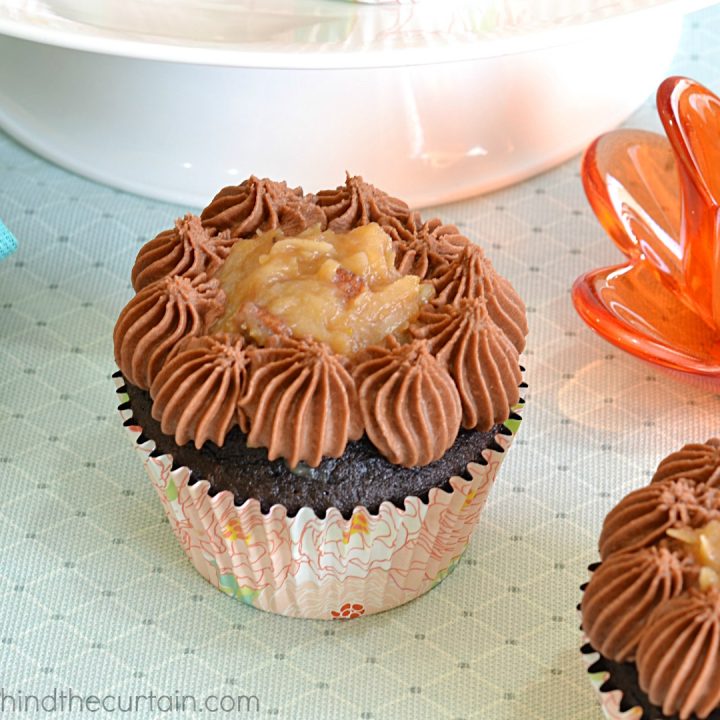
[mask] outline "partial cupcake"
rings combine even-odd
[[[711,439],[705,443],[689,444],[662,460],[650,484],[627,495],[606,517],[599,542],[601,564],[592,567],[592,576],[584,591],[581,608],[583,630],[589,642],[582,648],[607,717],[652,720],[717,720],[720,716],[720,439]]]
[[[425,223],[402,202],[351,176],[342,187],[309,195],[280,183],[252,177],[237,187],[223,189],[199,217],[187,216],[141,249],[131,275],[136,294],[119,316],[113,337],[122,390],[127,399],[122,413],[148,458],[146,464],[185,549],[199,570],[220,588],[226,583],[257,606],[291,614],[332,617],[338,601],[361,604],[365,615],[407,600],[428,588],[453,566],[468,540],[496,470],[518,424],[522,378],[519,360],[527,330],[524,306],[508,282],[499,277],[481,251],[453,227],[434,220]],[[369,577],[377,569],[373,599],[347,598],[348,574]],[[326,546],[335,531],[361,555],[323,564],[322,556],[337,554]],[[296,549],[302,522],[311,523],[313,548]],[[317,592],[296,586],[298,579],[322,589],[331,601],[319,610]],[[409,551],[414,563],[393,576],[393,562],[407,562]],[[250,523],[256,531],[237,534]]]

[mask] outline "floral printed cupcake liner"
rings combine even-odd
[[[156,444],[143,436],[141,427],[133,423],[123,379],[119,372],[114,376],[120,401],[119,413],[163,505],[177,539],[198,572],[221,591],[257,608],[289,616],[324,619],[350,619],[383,611],[413,600],[439,583],[454,567],[468,543],[501,464],[521,422],[519,405],[504,424],[507,432],[496,435],[494,446],[483,451],[483,463],[468,464],[469,480],[456,476],[449,479],[450,491],[433,487],[426,502],[414,496],[406,497],[403,509],[384,501],[375,515],[359,505],[348,520],[335,508],[329,508],[322,520],[307,506],[290,518],[284,506],[275,505],[263,514],[258,499],[249,499],[237,507],[232,493],[224,490],[211,497],[207,480],[191,482],[191,470],[184,466],[174,468],[171,454],[155,455]]]

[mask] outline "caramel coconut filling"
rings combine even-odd
[[[335,353],[349,355],[381,341],[388,335],[400,333],[418,316],[421,306],[435,294],[432,285],[413,275],[404,275],[395,269],[395,257],[390,238],[375,222],[344,233],[312,228],[296,236],[288,237],[276,230],[236,242],[216,276],[227,298],[224,313],[210,328],[211,333],[241,333],[263,346],[272,335],[285,334],[300,338],[311,338],[327,344]]]
[[[712,520],[704,526],[698,529],[686,528],[672,528],[667,530],[667,534],[671,537],[682,542],[686,547],[700,567],[698,580],[701,590],[707,590],[711,587],[720,588],[720,521]]]

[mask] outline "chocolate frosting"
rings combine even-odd
[[[222,313],[225,297],[217,279],[208,280],[206,274],[202,273],[194,278],[172,276],[160,279],[137,293],[125,307],[118,318],[113,335],[115,359],[124,376],[133,384],[144,389],[149,388],[167,356],[183,338],[190,336],[200,336]]]
[[[313,467],[319,464],[323,456],[338,457],[343,453],[348,440],[357,440],[362,434],[362,426],[355,387],[352,378],[339,357],[333,353],[327,345],[310,339],[299,340],[283,336],[275,336],[265,348],[249,347],[250,367],[246,393],[241,399],[240,406],[250,419],[249,447],[266,446],[270,461],[282,456],[292,468],[302,461]]]
[[[652,479],[653,483],[671,479],[686,478],[712,486],[720,486],[720,439],[714,438],[704,443],[687,444],[680,450],[666,457],[659,465]]]
[[[470,300],[461,300],[458,305],[426,306],[409,330],[414,337],[426,339],[433,353],[450,374],[457,388],[462,404],[462,427],[486,430],[496,422],[508,417],[512,406],[518,402],[521,378],[518,353],[508,338],[489,317],[484,297]]]
[[[252,177],[239,185],[222,189],[199,217],[187,215],[148,244],[138,254],[132,276],[137,293],[119,316],[114,332],[115,358],[129,383],[150,391],[163,432],[174,434],[179,445],[193,440],[198,447],[208,440],[221,445],[228,431],[238,423],[253,445],[267,447],[271,459],[282,457],[292,466],[302,461],[315,467],[323,456],[340,457],[348,441],[361,437],[365,425],[370,440],[397,465],[424,465],[438,459],[453,443],[459,427],[486,429],[506,419],[519,396],[519,356],[527,329],[522,302],[481,253],[457,228],[434,219],[425,223],[403,202],[348,174],[345,185],[310,196],[285,184]],[[278,228],[287,235],[298,234],[314,225],[342,232],[371,222],[378,222],[392,238],[399,270],[431,279],[439,295],[401,335],[406,347],[392,339],[361,359],[342,359],[318,341],[292,339],[276,324],[266,323],[271,337],[264,349],[254,340],[205,335],[224,309],[225,297],[215,277],[234,243],[262,231]]]
[[[398,249],[405,243],[410,243],[415,239],[417,230],[420,225],[420,217],[418,213],[412,213],[406,220],[402,221],[394,217],[385,215],[379,218],[378,223],[382,228],[390,237],[393,243],[393,249],[396,254],[396,261]]]
[[[235,241],[226,230],[218,235],[214,229],[203,228],[199,217],[190,214],[176,221],[174,229],[165,231],[141,248],[137,256],[132,272],[132,284],[136,292],[164,277],[174,275],[193,278],[204,272],[210,278],[223,263]]]
[[[666,531],[671,528],[697,528],[720,516],[720,495],[717,490],[697,485],[688,479],[662,481],[639,489],[629,494],[606,516],[599,542],[600,555],[603,560],[619,550],[639,549],[657,543],[666,536]]]
[[[372,443],[393,463],[405,466],[422,466],[440,458],[454,442],[460,426],[461,414],[460,399],[454,382],[441,363],[431,354],[428,343],[418,340],[402,346],[390,338],[389,347],[373,346],[362,353],[352,373],[357,385],[361,411],[366,432]]]
[[[680,556],[666,548],[651,547],[632,552],[617,552],[601,564],[593,574],[584,594],[582,604],[583,628],[595,649],[619,662],[633,659],[650,614],[655,608],[681,592],[683,588],[683,562]]]
[[[161,422],[161,432],[174,436],[180,445],[193,440],[198,450],[208,439],[222,447],[228,431],[238,424],[244,433],[248,428],[247,418],[244,412],[238,407],[238,403],[245,390],[248,358],[243,339],[237,336],[217,335],[189,338],[182,342],[170,356],[153,380],[150,390],[153,399],[152,416]]]
[[[716,587],[703,592],[694,588],[662,604],[650,618],[641,638],[636,659],[640,686],[652,703],[660,706],[666,715],[678,714],[680,720],[687,720],[693,715],[703,720],[720,704],[720,592]]]
[[[286,182],[277,182],[252,176],[239,185],[226,187],[219,192],[201,215],[203,225],[218,232],[227,230],[233,238],[249,237],[259,232],[280,228],[287,235],[295,235],[317,224],[325,228],[325,217],[321,210],[308,198],[304,196],[301,188],[288,188]]]
[[[447,269],[452,260],[458,257],[464,250],[472,245],[469,239],[460,233],[454,225],[443,224],[437,217],[428,221],[421,226],[418,232],[408,239],[404,238],[394,245],[396,256],[396,268],[404,274],[413,274],[425,279],[433,278]]]
[[[525,308],[524,304],[509,282],[500,276],[478,246],[469,244],[450,260],[432,280],[436,293],[433,304],[438,305],[449,304],[458,305],[465,300],[484,299],[491,319],[497,325],[513,344],[519,353],[523,351],[528,330]]]
[[[414,233],[418,215],[411,212],[406,203],[383,192],[366,182],[359,176],[352,177],[347,173],[345,185],[332,190],[320,191],[315,197],[315,201],[324,214],[329,229],[341,233],[376,221],[395,240]]]

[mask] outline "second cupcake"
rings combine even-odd
[[[583,629],[589,641],[583,648],[607,718],[614,720],[625,718],[649,720],[701,720],[720,718],[720,440],[716,439],[686,446],[662,460],[650,485],[628,494],[606,517],[599,543],[601,560],[585,589],[581,607]]]

